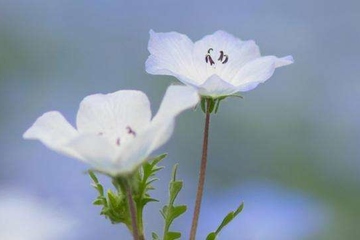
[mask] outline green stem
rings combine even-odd
[[[206,113],[204,130],[203,145],[201,163],[199,175],[198,187],[197,192],[195,206],[194,211],[190,236],[190,240],[195,240],[197,228],[200,212],[202,198],[203,194],[205,179],[206,169],[207,163],[208,141],[210,118],[211,99],[206,99]]]

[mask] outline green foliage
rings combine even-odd
[[[244,203],[241,203],[239,207],[234,211],[232,211],[226,215],[226,216],[221,223],[215,232],[212,232],[207,236],[206,240],[215,240],[217,236],[225,226],[229,224],[243,209],[244,205]]]
[[[172,178],[169,185],[169,200],[168,204],[164,206],[162,210],[160,211],[162,216],[164,219],[165,223],[164,227],[163,240],[173,240],[178,239],[182,236],[180,232],[176,232],[170,231],[170,227],[174,220],[186,212],[187,208],[185,205],[174,205],[175,200],[182,188],[184,182],[176,180],[177,167],[177,163],[173,169],[172,174]],[[154,233],[152,234],[153,240],[155,240],[159,239],[158,235]]]
[[[98,197],[94,200],[93,204],[98,206],[102,206],[101,210],[100,215],[104,215],[108,219],[114,224],[119,223],[123,223],[129,227],[131,226],[131,220],[126,199],[126,195],[121,190],[115,193],[111,190],[107,190],[106,196],[103,187],[96,176],[94,172],[90,171],[89,170],[89,174],[93,181],[92,185],[98,192]]]
[[[160,240],[159,236],[157,234],[153,232],[152,233],[152,239],[155,240]]]
[[[158,163],[162,161],[166,156],[166,154],[163,154],[156,157],[150,161],[145,162],[142,167],[138,173],[137,178],[135,185],[133,194],[133,198],[135,202],[137,210],[137,214],[138,226],[142,232],[143,226],[143,210],[146,204],[150,202],[158,202],[158,200],[151,197],[149,192],[155,188],[151,185],[159,179],[155,177],[156,173],[164,167],[158,167]]]
[[[207,109],[209,109],[209,113],[210,113],[214,112],[215,114],[218,112],[220,104],[220,102],[228,97],[234,97],[243,98],[243,97],[237,94],[232,94],[232,95],[217,97],[218,98],[206,97],[202,97],[200,103],[202,111],[205,113],[207,112]]]
[[[92,185],[97,191],[98,195],[92,204],[102,207],[100,215],[103,215],[114,224],[123,223],[131,230],[131,219],[128,202],[126,196],[125,184],[130,183],[137,212],[137,219],[139,231],[143,233],[143,210],[146,204],[150,202],[158,201],[150,196],[149,192],[155,188],[151,184],[158,179],[154,177],[156,173],[163,168],[156,165],[167,156],[163,154],[149,161],[145,162],[139,170],[135,174],[124,177],[114,177],[112,182],[116,190],[116,192],[109,189],[105,195],[104,188],[99,181],[94,172],[90,171],[88,172],[93,182]]]

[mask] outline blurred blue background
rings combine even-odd
[[[132,1],[109,0],[91,1],[0,0],[0,222],[0,239],[70,239],[131,239],[125,227],[111,224],[98,215],[100,209],[91,205],[96,193],[90,186],[90,179],[84,172],[88,168],[84,164],[52,152],[36,141],[24,141],[21,134],[43,113],[50,110],[60,110],[70,122],[74,123],[79,102],[88,94],[113,92],[120,89],[138,89],[146,92],[152,103],[153,113],[157,110],[165,90],[176,78],[147,75],[143,66],[148,55],[147,46],[150,28],[160,32],[175,31],[186,34],[194,41],[219,29],[225,30],[244,40],[255,39],[264,55],[294,55],[295,64],[277,70],[271,79],[254,90],[243,94],[245,99],[229,99],[223,102],[219,113],[212,118],[208,172],[198,235],[198,239],[204,239],[207,233],[213,231],[226,213],[236,208],[240,201],[246,202],[244,212],[224,230],[219,239],[270,240],[319,240],[360,239],[360,147],[360,115],[359,111],[360,95],[359,71],[360,55],[359,1],[314,0],[292,1],[278,0],[226,1],[178,1],[174,0]],[[182,239],[187,239],[193,209],[201,147],[204,116],[198,109],[195,113],[188,111],[179,117],[173,137],[159,152],[168,152],[169,156],[163,163],[167,168],[161,172],[154,194],[163,202],[149,205],[145,213],[147,237],[151,231],[161,232],[162,222],[158,209],[166,202],[167,186],[173,164],[180,162],[179,177],[183,179],[185,186],[177,202],[189,205],[188,213],[176,222],[174,228],[186,232]],[[61,227],[48,236],[39,230],[48,227],[45,222]],[[16,233],[24,232],[22,236],[3,236],[13,227]],[[20,227],[31,223],[35,225],[30,231]],[[58,223],[60,219],[69,219],[66,226]]]

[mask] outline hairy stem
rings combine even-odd
[[[207,163],[208,141],[209,130],[210,120],[210,103],[211,99],[207,99],[206,102],[207,103],[206,108],[206,113],[204,130],[203,145],[201,163],[199,175],[198,187],[197,192],[195,205],[193,217],[192,222],[190,237],[190,240],[195,240],[197,228],[200,212],[202,198],[205,180],[206,169]]]
[[[137,224],[137,213],[132,195],[132,191],[129,182],[126,182],[125,185],[127,198],[128,200],[129,207],[131,218],[132,229],[133,239],[136,240],[143,240],[144,238],[143,234],[141,233],[140,235],[139,230]]]

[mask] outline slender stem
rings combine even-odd
[[[137,224],[137,215],[135,207],[133,198],[132,197],[132,192],[130,184],[127,182],[126,181],[125,186],[127,195],[129,206],[130,213],[131,217],[132,228],[133,238],[135,240],[141,240],[141,238],[139,236],[139,230]]]
[[[198,222],[199,217],[200,213],[201,203],[204,187],[206,170],[207,163],[208,141],[209,130],[210,120],[210,99],[207,99],[206,113],[204,130],[203,145],[201,163],[199,175],[198,187],[197,192],[195,206],[194,211],[190,236],[190,240],[195,240]]]

